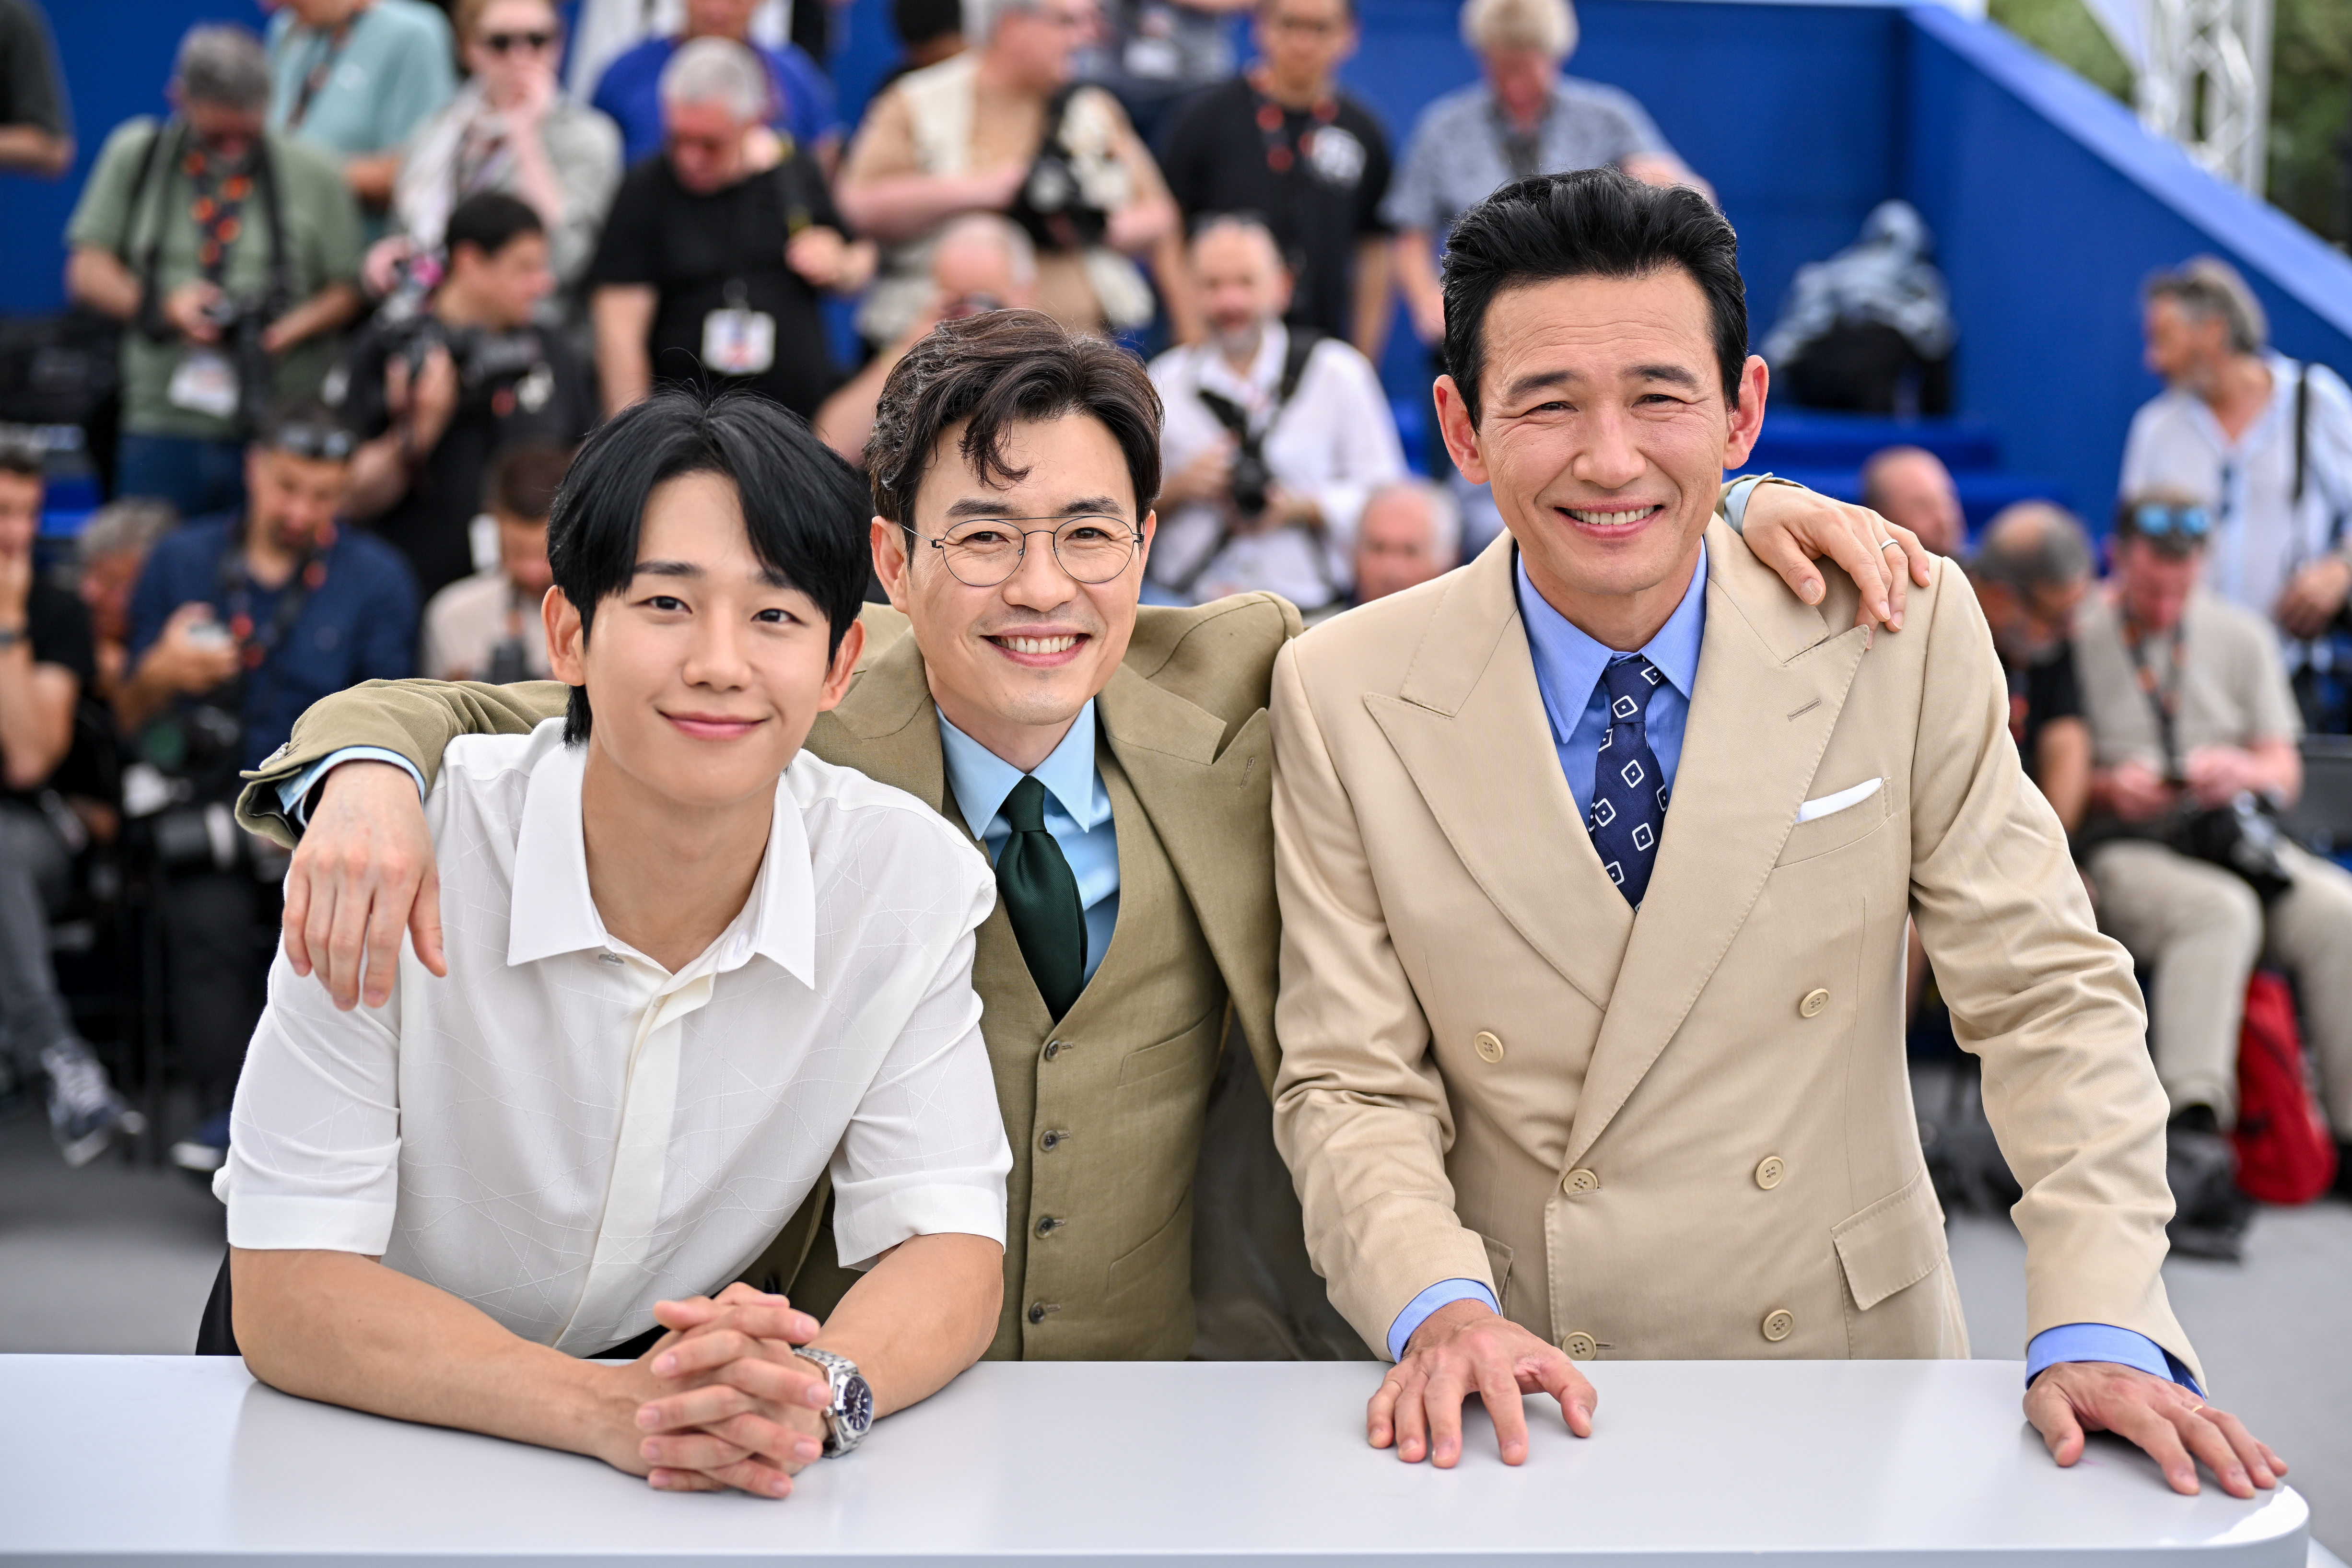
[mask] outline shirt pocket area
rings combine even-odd
[[[1171,1037],[1129,1052],[1121,1062],[1118,1082],[1123,1088],[1191,1067],[1205,1067],[1213,1055],[1218,1040],[1218,1027],[1225,1013],[1224,1004],[1221,1001],[1193,1024]]]

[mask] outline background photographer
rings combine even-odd
[[[181,44],[170,92],[176,114],[161,125],[142,117],[125,123],[107,140],[68,227],[67,288],[73,300],[131,326],[121,337],[122,421],[114,492],[167,499],[185,516],[226,510],[241,503],[242,442],[272,401],[313,393],[333,361],[336,331],[358,311],[359,223],[352,199],[329,157],[263,129],[271,84],[260,41],[235,26],[194,27]]]
[[[79,1036],[58,986],[49,951],[48,917],[67,883],[79,825],[47,785],[71,749],[77,702],[94,675],[89,616],[76,595],[38,578],[33,554],[44,495],[42,447],[16,432],[0,432],[0,1062],[21,1084],[47,1075],[51,1131],[68,1163],[79,1167],[97,1156],[117,1131],[135,1134],[144,1123],[111,1089],[105,1071]]]
[[[1374,367],[1349,344],[1283,323],[1292,281],[1270,230],[1254,218],[1209,219],[1192,243],[1191,266],[1196,294],[1209,322],[1209,342],[1170,351],[1153,363],[1150,373],[1166,406],[1162,450],[1168,477],[1160,500],[1160,524],[1149,563],[1151,583],[1187,604],[1258,589],[1278,593],[1308,613],[1346,600],[1358,517],[1372,489],[1406,477],[1402,448]]]
[[[512,195],[483,192],[458,204],[446,221],[447,271],[420,312],[388,305],[358,334],[323,395],[366,441],[353,459],[347,510],[406,556],[420,594],[428,596],[476,570],[471,534],[494,454],[515,442],[574,443],[594,422],[592,387],[561,333],[534,324],[536,310],[554,286],[544,225],[532,206]]]
[[[2227,602],[2200,583],[2212,521],[2204,505],[2158,494],[2128,501],[2119,510],[2115,579],[2108,594],[2092,595],[2077,616],[2074,654],[2095,752],[2091,816],[2083,834],[2101,926],[2129,949],[2144,973],[2152,964],[2150,1044],[2172,1110],[2174,1134],[2226,1130],[2235,1122],[2240,1023],[2247,980],[2258,962],[2293,973],[2322,1076],[2325,1102],[2338,1143],[2352,1140],[2352,875],[2279,838],[2275,863],[2288,884],[2267,901],[2237,872],[2186,852],[2185,822],[2248,795],[2284,806],[2301,793],[2300,722],[2274,640],[2258,613]]]
[[[443,680],[482,680],[499,684],[551,678],[541,602],[553,579],[548,557],[548,527],[552,502],[571,461],[569,448],[532,444],[504,450],[491,468],[485,501],[497,530],[499,563],[443,588],[426,605],[417,662],[422,675]]]
[[[164,804],[149,806],[149,835],[158,864],[168,1006],[179,1073],[194,1087],[206,1121],[172,1152],[188,1169],[216,1169],[226,1143],[226,1107],[259,1009],[281,863],[261,868],[229,815],[243,768],[254,767],[289,738],[294,719],[313,700],[362,680],[409,676],[417,603],[406,565],[392,547],[361,531],[338,528],[359,438],[313,399],[275,412],[246,452],[247,505],[238,513],[189,522],[153,547],[133,595],[130,677],[116,699],[117,714]]]
[[[1099,24],[1093,0],[964,0],[966,52],[903,78],[874,100],[844,163],[837,191],[841,210],[855,229],[889,247],[881,276],[859,310],[858,331],[878,349],[903,337],[930,296],[929,252],[946,221],[971,211],[1006,213],[1029,231],[1040,252],[1036,305],[1076,332],[1143,326],[1154,314],[1151,290],[1129,258],[1150,253],[1164,277],[1181,263],[1176,207],[1152,159],[1108,89],[1072,84],[1074,54]]]
[[[761,129],[770,81],[758,58],[738,42],[705,36],[679,46],[662,72],[658,89],[668,133],[665,152],[633,167],[624,180],[587,278],[604,412],[614,414],[645,397],[656,379],[754,390],[810,420],[835,383],[821,311],[820,290],[855,290],[871,273],[872,247],[848,241],[813,156]]]

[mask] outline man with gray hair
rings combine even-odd
[[[2147,365],[2168,384],[2133,418],[2118,487],[2122,495],[2175,494],[2211,509],[2215,519],[2203,580],[2217,595],[2269,619],[2290,638],[2309,638],[2325,631],[2352,592],[2352,563],[2341,525],[2352,513],[2352,395],[2337,374],[2316,363],[2299,363],[2268,348],[2264,312],[2239,272],[2216,258],[2200,257],[2149,280],[2143,300]],[[2300,650],[2289,649],[2290,668],[2301,665]]]
[[[271,80],[260,41],[242,27],[212,24],[193,28],[182,42],[170,92],[175,113],[161,125],[143,116],[124,123],[108,138],[68,226],[68,291],[75,300],[133,327],[121,337],[123,411],[114,491],[168,499],[185,516],[229,510],[242,504],[244,440],[268,406],[313,394],[335,359],[338,331],[358,310],[359,218],[352,196],[330,157],[264,129]]]
[[[1459,506],[1449,489],[1418,478],[1409,478],[1377,488],[1366,500],[1358,522],[1354,558],[1354,604],[1366,604],[1432,580],[1459,564],[1462,524]]]
[[[2050,802],[2070,836],[2079,826],[2089,800],[2092,771],[2092,743],[2074,668],[2072,640],[2075,614],[2090,587],[2095,562],[2088,535],[2074,514],[2048,501],[2028,500],[2007,507],[1989,523],[1980,546],[1965,565],[2008,678],[2011,733],[2029,776]]]
[[[763,131],[770,80],[761,61],[740,43],[703,36],[678,46],[661,73],[659,89],[667,137],[664,153],[632,168],[619,189],[587,276],[598,369],[608,415],[641,400],[658,380],[752,390],[812,420],[835,381],[821,314],[821,290],[854,291],[871,272],[871,247],[848,242],[816,163],[807,150]]]
[[[178,525],[179,516],[169,503],[150,498],[126,497],[98,509],[76,539],[77,589],[90,618],[95,668],[89,690],[110,707],[127,670],[131,627],[130,603],[148,554],[156,542]]]

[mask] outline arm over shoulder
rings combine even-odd
[[[2172,1205],[2164,1173],[2166,1100],[2146,1048],[2146,1018],[2127,953],[2098,931],[2056,814],[2027,781],[2007,731],[2007,687],[1981,612],[1963,574],[1941,563],[1905,635],[1923,635],[1916,747],[1910,783],[1913,911],[1962,1046],[1982,1058],[1986,1110],[2025,1194],[2012,1213],[2028,1246],[2028,1337],[2062,1323],[2105,1322],[2142,1333],[2196,1369],[2192,1350],[2168,1306],[2160,1275]]]
[[[322,700],[298,720],[291,739],[260,768],[245,775],[248,782],[237,804],[238,821],[251,830],[289,844],[298,833],[286,820],[278,797],[279,787],[334,752],[358,747],[378,748],[406,758],[430,787],[449,742],[462,734],[520,734],[565,711],[570,689],[558,681],[525,682],[511,687],[426,680],[375,680]]]

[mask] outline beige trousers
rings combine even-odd
[[[2338,1139],[2352,1139],[2352,873],[2290,846],[2284,847],[2295,884],[2265,911],[2252,889],[2234,874],[2156,844],[2125,841],[2100,847],[2089,858],[2101,926],[2127,948],[2141,967],[2153,970],[2150,1047],[2175,1113],[2194,1103],[2210,1105],[2226,1128],[2236,1113],[2236,1060],[2245,985],[2258,962],[2287,971],[2296,982],[2309,1048],[2316,1061],[2328,1117]]]

